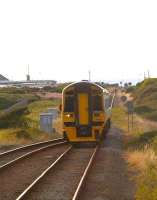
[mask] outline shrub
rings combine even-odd
[[[21,108],[10,113],[7,113],[7,114],[0,117],[0,128],[16,127],[28,127],[29,122],[25,117],[23,114],[26,112],[27,113],[28,111],[26,106],[25,108]]]
[[[143,114],[147,112],[148,113],[152,112],[154,110],[149,107],[145,105],[141,105],[143,106],[136,106],[134,109],[135,112],[139,114]]]
[[[32,139],[31,136],[26,130],[22,129],[16,132],[16,137],[19,139],[23,139],[21,138],[28,139]]]
[[[133,93],[135,91],[136,87],[134,86],[132,86],[126,89],[126,93]]]
[[[128,142],[127,147],[131,148],[132,149],[144,149],[146,145],[149,146],[153,145],[153,141],[157,139],[157,131],[152,131],[150,132],[146,132],[135,137],[130,141]]]

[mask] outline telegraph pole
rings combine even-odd
[[[28,65],[28,72],[26,76],[27,81],[30,81],[30,74],[29,67],[29,63]]]
[[[90,70],[88,71],[89,77],[89,83],[91,80],[91,71]]]

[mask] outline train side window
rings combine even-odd
[[[96,111],[102,111],[103,110],[102,101],[102,97],[98,95],[94,96],[92,96],[92,100],[93,110]]]
[[[74,112],[74,96],[66,96],[65,99],[64,112]]]

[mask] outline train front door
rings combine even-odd
[[[79,121],[79,125],[88,125],[89,121],[89,108],[88,101],[89,103],[88,97],[88,93],[79,93],[78,96],[78,113]]]

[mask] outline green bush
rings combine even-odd
[[[134,86],[130,86],[132,87],[128,87],[126,90],[126,93],[131,93],[135,91],[136,87]]]
[[[13,128],[22,127],[28,127],[29,125],[29,120],[25,118],[27,117],[23,116],[25,115],[23,114],[28,112],[27,107],[18,109],[17,110],[7,114],[0,117],[0,128],[4,128],[15,127]]]
[[[157,79],[155,78],[150,78],[145,80],[140,83],[137,84],[132,92],[133,95],[135,100],[135,111],[136,113],[141,115],[146,118],[155,121],[157,121]]]
[[[139,114],[149,113],[153,111],[154,110],[149,107],[145,105],[141,105],[143,106],[136,106],[134,109],[135,112]]]
[[[128,142],[127,146],[128,148],[137,149],[144,149],[146,145],[149,146],[147,145],[153,146],[154,141],[157,141],[157,131],[152,131],[150,132],[146,132],[135,137],[131,140]]]
[[[16,94],[32,94],[34,92],[39,92],[40,90],[40,88],[36,88],[24,87],[20,88],[12,87],[3,87],[5,88],[0,88],[0,93]]]
[[[18,94],[20,93],[16,94],[10,93],[11,94],[7,93],[0,93],[0,110],[6,109],[15,104],[18,102],[22,101],[23,100],[28,100],[30,102],[35,101],[39,99],[39,97],[33,94]]]
[[[5,109],[9,107],[15,103],[17,102],[15,101],[13,101],[10,99],[9,98],[7,99],[3,97],[0,97],[0,109]]]
[[[31,135],[30,135],[26,129],[22,129],[16,132],[16,137],[19,139],[23,139],[21,138],[28,139],[32,139]]]

